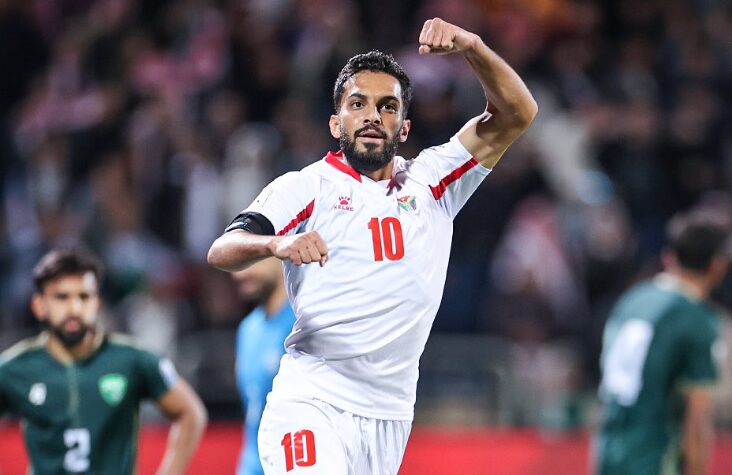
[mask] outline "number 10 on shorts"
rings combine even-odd
[[[316,458],[314,434],[311,430],[302,430],[292,433],[286,433],[280,444],[284,447],[286,466],[286,471],[292,471],[295,466],[302,467],[313,466],[316,462]]]

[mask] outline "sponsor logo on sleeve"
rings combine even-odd
[[[726,359],[727,358],[728,350],[727,346],[724,340],[720,338],[716,340],[713,344],[711,348],[712,359],[718,367],[721,367]]]
[[[269,187],[266,187],[257,197],[254,202],[254,205],[261,207],[264,206],[267,201],[271,196],[273,194],[273,190]]]
[[[168,387],[172,387],[174,384],[178,376],[177,372],[172,362],[166,358],[162,358],[159,363],[159,370],[163,379]]]

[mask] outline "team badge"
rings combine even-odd
[[[29,401],[34,405],[38,406],[42,405],[45,401],[47,394],[47,386],[43,383],[36,383],[31,386],[28,396]]]
[[[416,196],[403,196],[396,199],[400,208],[410,212],[416,211],[417,207]]]
[[[349,211],[354,211],[352,204],[352,196],[343,194],[339,196],[336,205],[334,205],[334,209]]]
[[[103,376],[98,383],[99,390],[102,397],[110,406],[115,406],[121,402],[126,392],[128,382],[126,377],[117,373],[112,373]]]

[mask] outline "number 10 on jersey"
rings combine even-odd
[[[384,261],[384,256],[389,260],[395,261],[404,258],[404,244],[401,223],[396,217],[387,217],[380,221],[378,217],[370,218],[368,227],[371,231],[372,237],[374,257],[374,261]]]

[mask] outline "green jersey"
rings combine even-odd
[[[720,318],[705,303],[692,299],[678,290],[668,278],[660,276],[655,280],[641,284],[628,292],[622,297],[611,314],[604,331],[601,364],[603,376],[600,387],[600,394],[605,410],[601,431],[597,440],[597,472],[601,475],[652,475],[680,473],[682,463],[679,450],[684,412],[683,390],[685,386],[695,386],[714,383],[719,376],[714,354],[718,348]]]
[[[145,399],[158,400],[169,390],[177,375],[170,362],[133,346],[120,336],[105,336],[96,351],[82,360],[64,364],[51,356],[45,346],[47,335],[42,335],[22,341],[5,352],[0,359],[0,413],[8,409],[20,416],[24,439],[31,463],[31,473],[43,475],[77,473],[107,475],[135,473],[135,466],[140,402]]]

